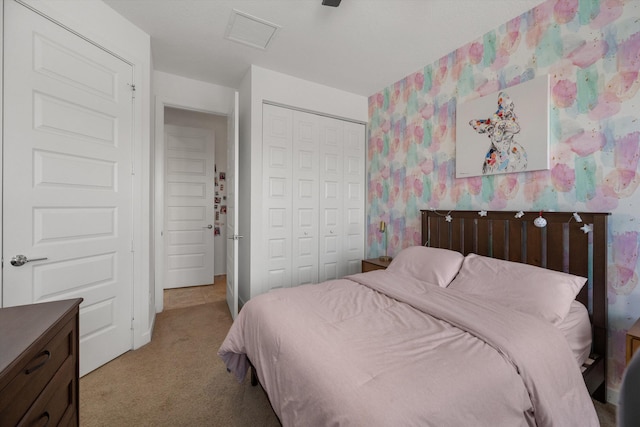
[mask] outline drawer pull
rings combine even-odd
[[[45,427],[47,426],[50,420],[50,413],[49,415],[48,411],[45,411],[32,425],[36,425],[40,426]],[[41,423],[44,421],[44,424]]]
[[[26,374],[30,374],[41,368],[41,367],[45,365],[50,358],[51,354],[48,350],[43,350],[42,352],[35,357],[34,356],[34,360],[44,357],[44,360],[32,367],[28,367],[25,371]]]

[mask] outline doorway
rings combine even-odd
[[[158,279],[162,280],[162,289],[213,284],[215,276],[226,275],[226,216],[227,116],[169,106],[164,106],[164,128],[163,147],[156,146],[157,151],[163,150],[164,158],[157,168],[163,172],[162,180],[156,175],[158,182],[162,182],[163,192],[162,197],[164,254],[158,260],[164,270]]]

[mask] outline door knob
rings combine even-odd
[[[210,224],[206,225],[208,226],[202,227],[203,228],[212,229],[214,227]]]
[[[45,257],[39,258],[29,259],[25,256],[20,254],[13,257],[10,262],[11,264],[12,265],[17,267],[26,264],[27,262],[31,262],[45,260],[49,259]]]

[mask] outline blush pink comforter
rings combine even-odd
[[[230,370],[242,381],[248,369],[248,357],[254,365],[276,413],[284,426],[410,426],[598,426],[598,420],[578,367],[565,339],[552,325],[524,314],[484,302],[474,297],[385,271],[374,271],[324,283],[274,291],[252,299],[242,309],[218,352]]]

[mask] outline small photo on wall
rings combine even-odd
[[[215,236],[219,236],[221,232],[220,227],[215,227],[214,230],[214,234]]]
[[[222,214],[226,214],[227,212],[227,206],[225,205],[221,205],[220,213]]]
[[[226,173],[224,172],[220,172],[219,175],[220,180],[223,181],[221,180],[226,180]]]

